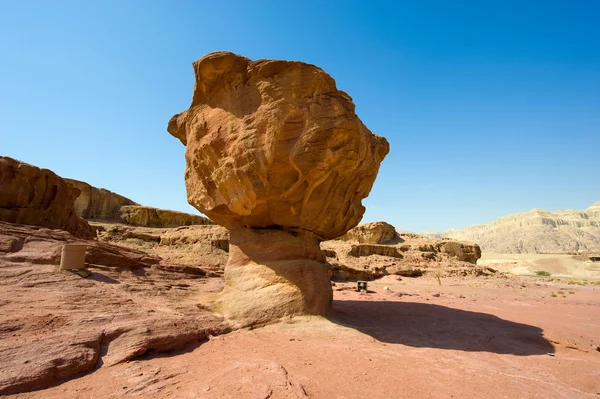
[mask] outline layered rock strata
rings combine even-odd
[[[86,221],[77,216],[74,206],[74,201],[79,194],[79,190],[72,188],[59,176],[48,169],[44,169],[6,157],[0,157],[0,221],[47,227],[48,228],[65,230],[80,238],[92,238],[92,230]]]
[[[406,277],[416,277],[430,272],[434,272],[439,275],[487,275],[495,273],[489,268],[477,266],[477,261],[481,256],[481,249],[477,244],[449,239],[439,240],[414,234],[399,234],[391,241],[387,240],[387,244],[366,244],[360,242],[369,241],[386,241],[382,226],[387,225],[385,231],[396,231],[394,227],[384,222],[376,222],[360,225],[351,230],[341,239],[328,241],[321,243],[322,251],[326,256],[331,269],[332,280],[372,280],[388,275],[396,275]]]
[[[145,206],[122,206],[119,211],[119,218],[121,222],[132,225],[149,227],[166,228],[184,226],[213,224],[210,220],[201,216],[176,211],[159,209]]]
[[[74,204],[76,213],[81,217],[88,220],[101,220],[119,222],[120,218],[119,211],[123,206],[132,205],[138,205],[137,203],[125,197],[105,189],[94,187],[87,183],[72,179],[64,179],[70,186],[76,188],[80,193],[75,200]]]
[[[583,210],[559,210],[551,212],[540,209],[534,209],[528,212],[506,215],[491,223],[477,225],[458,230],[453,229],[440,233],[431,233],[430,235],[436,237],[447,237],[458,240],[472,241],[480,245],[483,251],[495,253],[561,253],[595,251],[600,251],[600,201]]]

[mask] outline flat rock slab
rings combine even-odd
[[[88,242],[97,252],[96,263],[89,265],[90,275],[84,278],[73,272],[58,270],[58,266],[49,263],[56,248],[60,248],[65,239],[63,232],[1,223],[0,234],[10,251],[0,252],[0,395],[34,390],[92,371],[100,367],[108,367],[131,360],[150,351],[159,352],[175,350],[204,340],[228,330],[221,319],[197,307],[195,298],[197,294],[218,292],[222,287],[222,279],[205,277],[206,273],[199,268],[152,264],[140,267],[143,252],[94,241]],[[127,254],[133,255],[135,269],[127,267]],[[123,266],[116,265],[118,259],[122,260]]]

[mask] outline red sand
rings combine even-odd
[[[444,398],[600,398],[600,286],[592,285],[581,286],[524,278],[444,279],[441,288],[434,279],[406,279],[399,281],[387,277],[369,285],[373,293],[361,294],[350,289],[353,284],[338,284],[335,291],[334,314],[330,321],[318,318],[307,318],[254,330],[238,331],[211,339],[204,344],[166,355],[148,355],[141,359],[100,369],[81,377],[44,390],[12,396],[19,398],[102,398],[129,397],[156,398]]]

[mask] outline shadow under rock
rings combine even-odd
[[[439,305],[409,302],[336,300],[333,304],[333,313],[331,321],[360,331],[380,341],[387,343],[401,344],[414,347],[423,347],[478,352],[489,352],[499,354],[511,354],[520,356],[541,355],[555,352],[554,346],[543,337],[543,330],[537,327],[505,320],[493,315],[451,308]]]
[[[88,278],[88,280],[92,280],[108,284],[120,284],[120,281],[117,280],[110,277],[97,272],[93,272]]]

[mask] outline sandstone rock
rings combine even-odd
[[[72,190],[64,180],[50,170],[40,168],[6,157],[0,157],[0,213],[0,220],[12,223],[17,223],[33,225],[65,230],[80,238],[92,238],[92,231],[87,222],[77,216],[74,207],[74,200],[79,194],[77,190]]]
[[[403,258],[403,255],[399,252],[397,248],[392,246],[380,245],[361,244],[357,245],[351,245],[350,255],[356,257],[374,255],[378,255],[397,258]]]
[[[481,254],[479,247],[475,244],[450,240],[435,240],[431,238],[414,234],[399,234],[392,244],[354,244],[355,241],[333,240],[320,243],[323,253],[327,255],[332,279],[345,281],[372,280],[388,275],[396,275],[408,277],[417,277],[429,272],[440,271],[448,275],[487,275],[491,273],[486,268],[475,265]]]
[[[338,239],[349,241],[356,241],[365,244],[384,244],[399,240],[398,234],[393,226],[385,222],[373,222],[360,225],[354,228]]]
[[[210,336],[228,331],[229,327],[223,320],[200,309],[193,303],[186,303],[185,299],[200,292],[213,293],[222,289],[222,279],[209,279],[202,269],[175,265],[155,264],[160,260],[143,252],[91,240],[83,241],[64,231],[17,224],[0,222],[0,396],[42,388],[102,367],[110,366],[136,358],[150,351],[159,352],[174,350],[193,343],[200,343]],[[76,242],[88,244],[92,250],[88,255],[93,264],[88,266],[91,275],[84,279],[73,273],[58,270],[52,258],[64,243]],[[144,269],[130,269],[136,264]]]
[[[86,263],[107,266],[120,266],[132,268],[145,267],[159,263],[161,259],[141,251],[92,240],[82,240],[65,231],[49,229],[10,223],[0,222],[0,256],[7,260],[14,262],[25,262],[36,264],[58,265],[60,263],[61,249],[64,244],[87,244]]]
[[[87,183],[72,179],[64,179],[70,186],[76,188],[80,192],[79,196],[75,199],[75,210],[78,216],[90,220],[102,220],[119,222],[120,218],[119,211],[122,206],[131,205],[140,205],[133,201],[120,195],[104,189],[94,187]]]
[[[210,243],[211,246],[227,251],[229,250],[229,232],[221,226],[189,226],[176,228],[169,230],[162,234],[160,244],[166,246],[194,245],[206,243]]]
[[[94,187],[84,182],[70,179],[64,179],[68,184],[80,192],[75,202],[75,209],[78,215],[89,220],[123,223],[135,226],[162,228],[196,225],[213,224],[210,220],[201,216],[176,211],[159,209],[140,205],[127,198],[104,189]]]
[[[109,223],[96,224],[99,222],[92,222],[91,224],[92,228],[96,229],[98,238],[103,241],[120,243],[130,241],[128,240],[151,244],[159,244],[161,241],[161,237],[168,229],[159,229],[147,228],[117,224],[107,224]]]
[[[155,227],[174,227],[194,225],[200,225],[213,224],[210,220],[201,216],[176,211],[166,210],[142,206],[122,206],[119,211],[120,220],[125,223],[138,226]]]
[[[358,224],[364,212],[361,200],[368,195],[383,159],[389,150],[388,141],[371,133],[357,117],[350,96],[336,88],[335,81],[318,67],[300,62],[264,60],[253,61],[231,53],[220,52],[206,55],[193,64],[196,80],[191,107],[169,120],[168,131],[186,146],[186,183],[188,202],[215,221],[231,231],[230,260],[226,269],[226,289],[216,302],[223,312],[245,323],[262,322],[292,314],[325,314],[330,310],[331,286],[326,281],[326,268],[317,241],[340,236]],[[247,245],[254,245],[245,255],[242,248]],[[263,258],[260,251],[267,251],[272,258]],[[247,239],[258,240],[260,244],[244,243]]]
[[[431,236],[440,238],[447,237],[459,240],[474,242],[480,245],[483,252],[502,253],[563,253],[583,251],[595,251],[600,250],[600,207],[598,202],[583,210],[560,210],[551,212],[540,209],[504,216],[492,223],[481,224],[458,230],[450,230],[440,233],[430,233]]]
[[[22,344],[12,347],[0,345],[0,363],[4,366],[0,371],[0,395],[23,392],[42,387],[56,381],[77,375],[94,369],[98,361],[102,336],[101,333],[89,334],[77,332],[73,334],[66,334]]]
[[[102,241],[141,250],[160,257],[166,262],[205,268],[215,272],[220,272],[224,267],[227,261],[229,246],[229,231],[223,227],[216,225],[200,225],[184,226],[173,228],[153,228],[101,222],[91,222],[92,227],[98,232],[98,239]]]
[[[167,130],[186,145],[186,184],[189,202],[215,221],[231,230],[241,227],[268,228],[275,226],[307,230],[326,240],[338,237],[358,223],[364,211],[360,200],[368,195],[382,160],[390,149],[386,140],[371,133],[356,116],[350,97],[336,88],[334,80],[322,70],[312,65],[296,62],[265,60],[254,61],[229,53],[210,53],[194,63],[196,84],[190,109],[173,117]]]
[[[477,244],[461,242],[452,240],[442,240],[435,243],[435,247],[438,252],[444,253],[454,257],[459,260],[471,263],[476,264],[478,259],[481,257],[481,249]]]
[[[296,235],[283,230],[261,229],[242,229],[231,234],[229,258],[225,271],[225,289],[220,294],[207,300],[212,309],[237,322],[240,326],[263,325],[283,317],[303,314],[324,315],[329,313],[332,303],[332,289],[323,254],[318,246],[314,244],[314,237],[309,234]]]
[[[337,281],[371,281],[385,276],[390,274],[387,270],[386,265],[382,264],[378,265],[363,265],[346,262],[341,262],[334,260],[329,260],[328,264],[330,268],[331,278]]]

